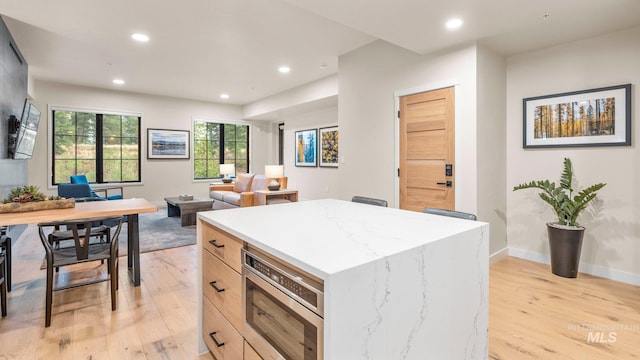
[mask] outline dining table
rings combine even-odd
[[[127,243],[128,249],[127,256],[128,272],[134,286],[139,286],[141,281],[140,268],[140,248],[139,225],[139,214],[143,213],[156,212],[158,208],[143,198],[129,198],[125,199],[84,202],[76,202],[73,208],[53,209],[0,214],[0,226],[31,224],[54,221],[73,220],[97,217],[117,215],[126,216],[127,230]]]

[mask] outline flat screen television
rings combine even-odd
[[[40,119],[40,111],[30,102],[26,99],[19,125],[18,132],[16,139],[15,151],[13,153],[13,159],[28,159],[32,158],[34,148]]]

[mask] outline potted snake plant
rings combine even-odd
[[[576,221],[579,215],[596,196],[598,191],[604,187],[606,183],[598,183],[590,186],[580,191],[574,196],[573,180],[574,176],[571,162],[569,158],[564,158],[564,165],[560,180],[559,186],[548,180],[533,181],[515,186],[514,191],[523,189],[536,188],[542,190],[539,194],[540,198],[552,207],[557,217],[557,221],[547,223],[547,230],[550,249],[552,273],[562,277],[573,278],[577,276],[583,237],[585,228]]]

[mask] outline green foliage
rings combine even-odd
[[[24,187],[18,187],[11,189],[8,199],[3,200],[3,203],[17,202],[19,203],[39,201],[49,200],[45,195],[40,192],[38,187],[36,186],[25,185]]]
[[[204,121],[194,121],[194,179],[205,179],[220,178],[219,169],[219,163],[232,163],[236,165],[236,174],[248,172],[248,164],[249,152],[248,145],[249,127],[245,125],[226,124]]]
[[[102,161],[102,182],[137,181],[139,178],[140,168],[138,168],[140,147],[139,142],[139,130],[140,118],[136,116],[77,112],[72,111],[54,110],[54,117],[54,184],[68,182],[69,175],[80,174],[85,174],[91,183],[97,180],[97,161]],[[96,159],[99,147],[102,151],[102,159]],[[102,132],[102,138],[97,138],[98,127]]]
[[[515,186],[512,191],[531,188],[537,188],[543,191],[539,194],[540,198],[552,207],[558,218],[558,223],[562,225],[575,226],[580,226],[577,222],[577,218],[586,207],[588,203],[596,197],[598,191],[606,185],[605,183],[599,183],[588,187],[578,192],[577,196],[573,196],[573,179],[574,177],[571,162],[569,158],[564,158],[564,165],[560,180],[560,186],[557,188],[555,183],[544,180],[533,181]]]

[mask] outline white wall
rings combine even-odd
[[[396,141],[394,130],[396,123],[394,93],[415,90],[416,92],[456,85],[456,140],[456,209],[475,213],[477,209],[476,178],[476,54],[475,45],[432,56],[420,56],[385,42],[377,41],[339,58],[339,80],[340,158],[345,160],[340,163],[342,174],[341,197],[347,199],[356,194],[385,199],[393,206],[397,206],[394,199],[397,192],[394,182],[397,174],[395,149]]]
[[[284,150],[283,154],[284,158],[285,173],[288,178],[288,188],[299,190],[299,200],[303,200],[327,198],[337,198],[339,195],[339,188],[344,184],[344,180],[340,175],[340,169],[323,167],[295,167],[295,131],[301,130],[316,129],[338,125],[338,110],[336,106],[328,108],[292,115],[287,115],[281,118],[285,125],[284,136]]]
[[[506,239],[504,182],[506,178],[504,124],[505,64],[500,56],[474,44],[434,54],[420,56],[382,41],[378,41],[339,57],[339,85],[340,157],[345,159],[341,165],[341,198],[347,199],[356,194],[386,199],[393,207],[398,190],[396,183],[397,156],[394,152],[397,140],[394,130],[396,123],[394,95],[420,92],[450,86],[456,86],[455,123],[455,175],[456,189],[455,209],[478,214],[479,220],[491,223],[490,248],[493,253],[506,247]]]
[[[536,190],[511,192],[513,186],[525,181],[543,179],[558,181],[562,168],[562,158],[571,158],[580,188],[599,182],[606,182],[607,186],[598,194],[599,202],[578,219],[587,229],[582,250],[582,264],[579,270],[640,285],[640,186],[640,151],[636,145],[640,134],[636,115],[640,106],[640,98],[636,95],[637,85],[640,81],[640,27],[629,30],[510,57],[507,62],[507,214],[508,240],[511,254],[548,262],[548,249],[545,222],[555,220],[552,211],[538,198]],[[632,83],[632,147],[601,147],[522,150],[522,98],[615,85]]]
[[[28,183],[39,186],[41,190],[47,189],[48,173],[47,169],[48,145],[47,125],[51,120],[47,110],[48,106],[62,106],[95,110],[106,110],[142,113],[142,164],[143,186],[127,186],[124,191],[126,197],[143,197],[157,205],[164,205],[164,197],[187,193],[202,197],[208,197],[208,182],[193,182],[192,160],[146,160],[146,128],[186,130],[192,131],[192,117],[212,119],[241,120],[241,109],[237,106],[139,94],[67,85],[37,80],[34,85],[37,96],[34,101],[37,107],[42,110],[41,124],[38,133],[33,159],[28,160]],[[255,129],[252,133],[252,141],[260,145],[265,142],[261,138],[261,129]],[[258,164],[265,161],[261,156],[257,156]],[[47,193],[56,194],[56,189],[49,189]]]
[[[318,100],[337,96],[338,88],[338,76],[334,74],[287,91],[262,99],[250,104],[243,106],[243,117],[247,119],[259,118],[268,118],[273,119],[278,116],[277,113],[295,108],[304,107],[308,104],[318,101]]]

